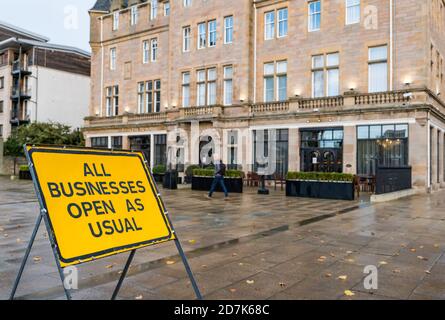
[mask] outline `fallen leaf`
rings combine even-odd
[[[352,254],[354,252],[350,251],[345,252],[348,254]]]
[[[135,300],[142,300],[143,299],[143,295],[137,295],[139,296],[135,297]]]
[[[33,258],[33,261],[37,263],[41,261],[41,257],[37,256]]]
[[[231,293],[234,293],[238,290],[233,288],[229,290]]]
[[[232,256],[235,257],[239,255],[237,253],[233,253]]]
[[[427,274],[431,274],[431,271],[427,270],[425,270],[426,275]]]
[[[355,293],[350,290],[345,290],[344,293],[346,296],[355,296]]]
[[[205,265],[202,265],[202,268],[207,268],[209,266]]]
[[[335,254],[334,253],[330,253],[331,258],[332,257],[335,257]]]
[[[16,241],[18,243],[22,242],[23,241],[19,238],[17,238]]]
[[[107,269],[111,269],[116,265],[112,264],[109,264],[111,265],[107,265],[106,268]]]
[[[7,238],[10,236],[8,234],[4,234],[4,237]]]
[[[250,285],[252,285],[256,282],[253,280],[247,280],[246,283]]]
[[[332,277],[332,274],[331,273],[327,273],[326,272],[325,277],[330,278]]]
[[[428,259],[422,256],[417,256],[417,257],[419,260],[428,261]]]
[[[195,244],[196,242],[196,240],[189,240],[188,242],[191,244]]]
[[[243,263],[239,263],[239,266],[243,266],[245,264]]]
[[[394,268],[393,273],[398,273],[396,274],[401,273],[401,270],[397,269],[396,269],[395,270]]]
[[[423,245],[418,248],[422,249],[424,248],[424,247]]]
[[[281,282],[280,284],[279,282],[279,286],[283,288],[285,288],[287,285],[285,283]]]
[[[175,261],[169,260],[165,263],[168,265],[172,265],[175,264]]]
[[[434,244],[434,248],[439,248],[439,244]]]
[[[389,264],[385,261],[380,261],[379,264],[382,265],[386,265]]]
[[[343,276],[339,276],[337,279],[344,281],[346,281],[348,277],[346,276],[348,275],[341,275]]]
[[[325,262],[327,258],[326,256],[322,256],[318,258],[317,261],[321,262]]]
[[[353,259],[347,259],[346,262],[353,263],[356,261]]]
[[[3,232],[4,230],[4,228],[2,227],[0,227],[0,232]]]
[[[411,252],[415,252],[418,251],[414,248],[411,248],[410,250]]]

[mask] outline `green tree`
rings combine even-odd
[[[58,123],[34,123],[24,126],[20,126],[14,131],[5,143],[5,155],[10,156],[16,156],[23,155],[23,144],[67,145],[74,146],[84,146],[85,142],[81,130],[75,130],[73,132],[69,126]]]

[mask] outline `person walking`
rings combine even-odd
[[[225,196],[225,200],[228,200],[229,195],[226,187],[224,181],[224,177],[226,173],[226,165],[215,155],[214,160],[215,158],[215,177],[212,183],[211,188],[207,196],[210,200],[212,198],[213,194],[215,191],[218,184],[221,186],[224,192]]]

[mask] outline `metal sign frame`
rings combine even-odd
[[[40,188],[36,171],[30,152],[28,152],[28,147],[41,148],[48,148],[48,150],[61,151],[68,149],[82,151],[90,151],[91,153],[118,152],[134,153],[142,156],[143,162],[143,166],[153,192],[157,195],[157,201],[166,219],[172,233],[176,247],[180,256],[195,293],[198,300],[202,300],[202,296],[182,247],[181,243],[175,230],[158,188],[148,167],[148,162],[145,156],[142,152],[127,150],[101,149],[94,148],[45,145],[24,145],[24,149],[29,168],[40,207],[40,211],[24,256],[10,295],[10,300],[14,300],[15,295],[26,265],[28,259],[40,226],[43,220],[45,225],[60,277],[67,300],[72,300],[70,290],[66,288],[64,273],[60,261],[62,261],[58,245],[53,230],[46,206],[42,191]],[[111,301],[116,299],[136,253],[137,249],[149,246],[151,241],[147,244],[129,245],[127,249],[138,247],[131,251],[112,296]],[[89,260],[77,263],[81,264],[95,260],[93,253]],[[163,241],[154,241],[154,244],[161,242],[168,242],[172,239]]]

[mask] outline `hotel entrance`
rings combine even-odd
[[[301,166],[300,170],[303,172],[335,172],[342,173],[343,169],[343,137],[344,135],[343,128],[318,128],[314,129],[300,129],[301,143],[300,152]]]

